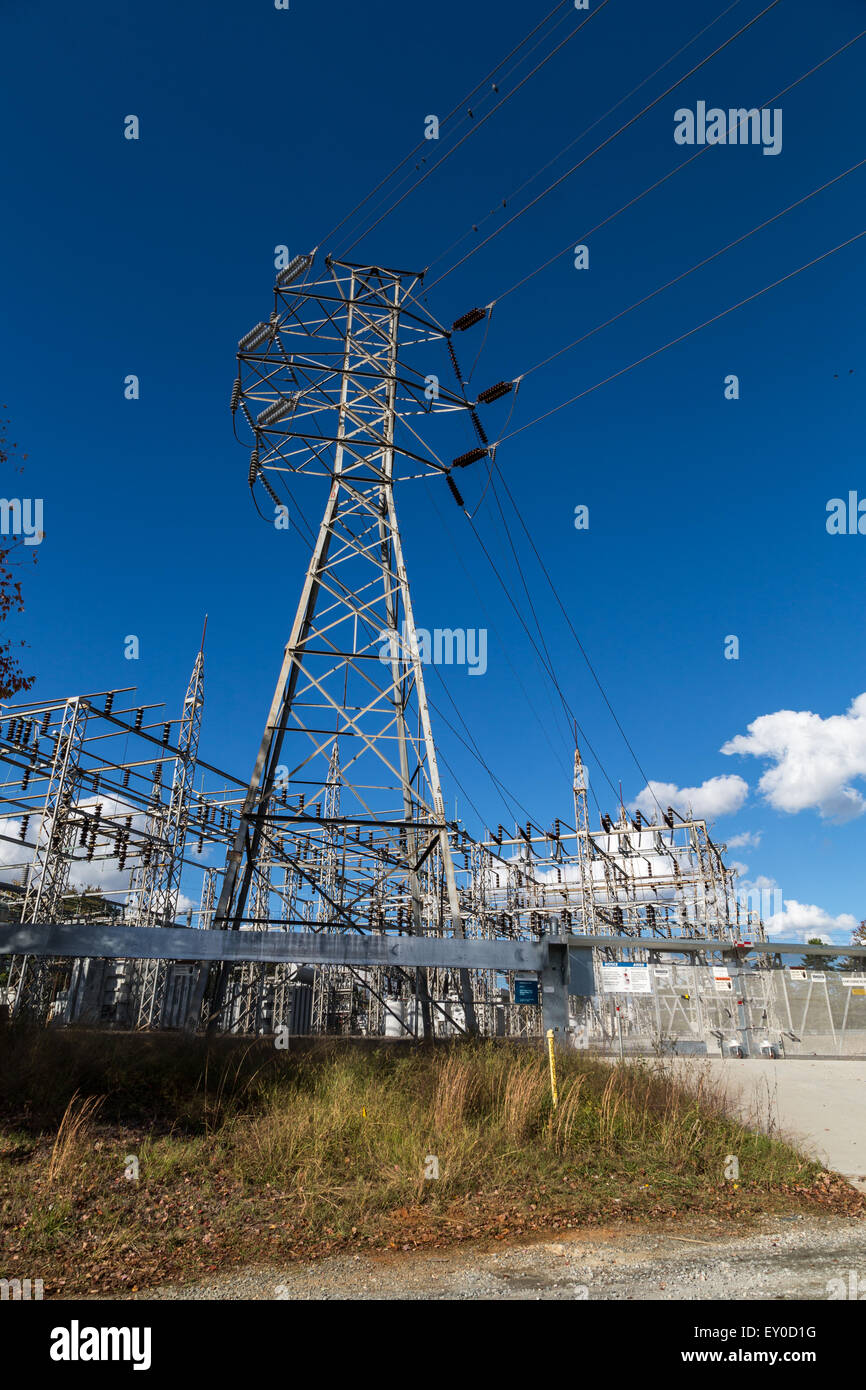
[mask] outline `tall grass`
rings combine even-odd
[[[55,1135],[48,1168],[53,1182],[70,1169],[97,1121],[141,1128],[152,1171],[166,1176],[177,1170],[179,1150],[188,1169],[225,1173],[250,1188],[267,1186],[305,1202],[348,1194],[366,1209],[429,1194],[452,1195],[513,1184],[516,1172],[532,1179],[565,1174],[594,1181],[601,1175],[619,1182],[721,1181],[727,1153],[737,1153],[742,1171],[767,1186],[803,1172],[803,1163],[789,1147],[736,1121],[706,1074],[690,1087],[661,1062],[606,1063],[585,1054],[566,1054],[559,1060],[559,1107],[552,1108],[546,1057],[540,1048],[494,1043],[437,1045],[434,1049],[335,1040],[311,1041],[281,1053],[266,1041],[7,1030],[0,1039],[0,1112],[22,1129]],[[424,1160],[430,1153],[439,1159],[440,1178],[435,1188],[423,1181]]]

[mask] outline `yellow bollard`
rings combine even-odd
[[[553,1108],[557,1108],[558,1104],[558,1096],[554,1042],[554,1029],[549,1029],[546,1034],[548,1043],[549,1067]]]

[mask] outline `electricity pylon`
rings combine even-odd
[[[250,916],[246,906],[260,857],[287,861],[302,890],[293,918],[280,924],[315,930],[464,934],[430,717],[394,498],[395,480],[448,472],[410,424],[410,416],[466,408],[466,402],[403,361],[403,349],[448,338],[413,298],[414,273],[326,260],[327,274],[315,284],[297,283],[312,261],[300,256],[277,278],[274,313],[241,340],[232,405],[252,429],[250,486],[260,483],[279,508],[277,488],[287,472],[328,477],[329,491],[222,884],[213,926],[233,930],[268,925]],[[206,1011],[213,1024],[226,997],[226,969],[210,971]],[[415,981],[426,1036],[433,1028],[425,971]],[[475,1026],[468,972],[462,974],[462,990],[468,1030]],[[197,1022],[207,971],[201,971],[190,1022]],[[339,799],[334,798],[334,769],[339,768]]]
[[[158,846],[156,853],[133,872],[133,894],[130,905],[131,915],[140,926],[171,927],[176,919],[191,798],[194,784],[204,701],[204,645],[207,621],[206,617],[200,646],[189,681],[180,722],[172,786],[168,804],[163,807],[160,795],[162,764],[157,762],[152,800],[148,813],[147,830]],[[160,960],[144,960],[139,967],[137,1022],[140,1027],[159,1025],[170,963]]]

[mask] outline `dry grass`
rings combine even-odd
[[[625,1217],[657,1219],[692,1211],[742,1219],[762,1210],[812,1202],[821,1170],[772,1136],[749,1129],[728,1114],[724,1096],[704,1074],[689,1088],[661,1062],[609,1064],[582,1053],[560,1058],[559,1106],[552,1108],[545,1050],[507,1044],[439,1045],[434,1049],[333,1040],[278,1051],[266,1040],[202,1039],[0,1029],[0,1244],[16,1251],[43,1279],[66,1278],[65,1288],[113,1287],[237,1263],[307,1255],[347,1244],[423,1243],[506,1229],[551,1229]],[[742,1180],[735,1193],[723,1177],[727,1154],[738,1155]],[[140,1181],[124,1179],[127,1154],[139,1156]],[[439,1180],[424,1180],[426,1155],[439,1158]]]
[[[51,1152],[47,1172],[48,1183],[53,1183],[69,1170],[92,1138],[92,1123],[104,1102],[104,1097],[82,1097],[76,1092],[69,1101],[57,1132]]]

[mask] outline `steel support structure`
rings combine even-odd
[[[401,367],[402,348],[446,336],[413,300],[414,273],[329,262],[326,280],[312,287],[276,286],[273,318],[241,340],[235,405],[253,429],[250,483],[260,480],[271,496],[287,472],[325,474],[329,491],[224,876],[215,916],[215,928],[236,931],[249,926],[248,900],[257,863],[279,847],[304,885],[313,921],[322,932],[428,932],[425,904],[432,862],[437,855],[447,893],[448,921],[433,929],[462,938],[464,929],[414,618],[394,499],[395,463],[437,472],[413,447],[396,442],[395,423],[426,407],[421,376]],[[189,1021],[195,1027],[201,1000],[211,1027],[226,1007],[228,974],[220,967],[200,976]],[[413,985],[427,1037],[433,1028],[426,969],[418,968]],[[475,1030],[471,984],[465,970],[459,978],[467,1028]],[[333,802],[333,767],[339,767],[339,814]],[[292,797],[281,806],[274,795],[282,785]],[[319,990],[319,1022],[325,1016]],[[456,396],[444,406],[463,405]]]

